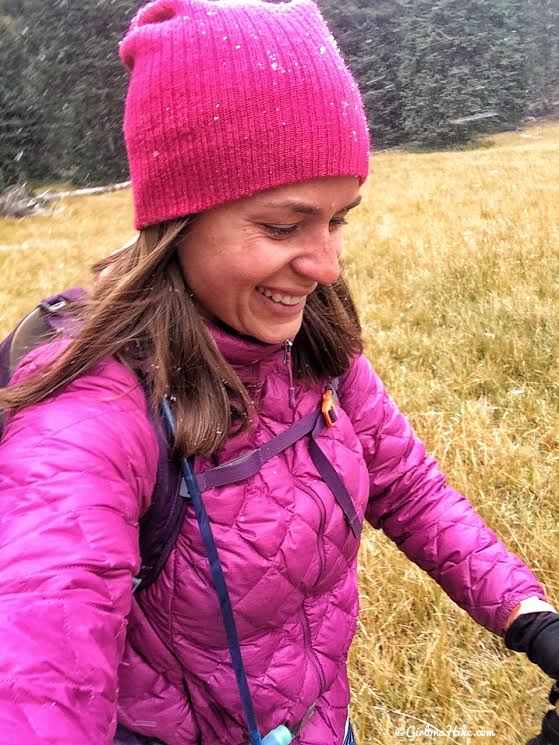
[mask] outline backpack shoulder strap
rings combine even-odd
[[[172,457],[168,441],[159,418],[151,413],[150,418],[157,436],[159,453],[156,482],[152,496],[150,507],[140,521],[139,539],[141,560],[141,568],[134,580],[133,591],[137,592],[146,588],[153,584],[163,569],[180,532],[185,516],[188,495],[183,486],[179,462]]]
[[[172,457],[167,437],[160,418],[152,413],[150,418],[158,439],[159,455],[157,478],[150,507],[140,522],[140,537],[141,569],[134,582],[134,592],[146,589],[155,581],[165,565],[181,529],[190,497],[181,476],[180,460]],[[201,491],[246,479],[258,472],[263,464],[301,438],[317,430],[317,420],[322,419],[320,410],[311,412],[279,435],[245,456],[197,475],[197,481]],[[335,392],[339,386],[337,378],[329,384]],[[144,378],[140,375],[146,394],[149,395]]]
[[[314,431],[321,420],[323,411],[319,407],[291,425],[281,433],[243,456],[196,475],[198,486],[202,492],[212,488],[234,483],[250,478],[260,470],[263,464],[292,445],[300,439]],[[335,392],[338,387],[339,379],[335,378],[325,387]]]
[[[286,449],[305,436],[310,434],[309,453],[316,468],[332,492],[352,531],[356,537],[360,534],[361,524],[351,497],[345,485],[318,443],[319,435],[326,426],[333,427],[337,419],[336,412],[338,381],[337,377],[327,384],[323,398],[317,410],[311,412],[265,443],[242,456],[202,473],[196,474],[197,485],[201,492],[245,480],[256,474],[266,462]]]
[[[190,497],[182,479],[179,459],[172,457],[167,437],[160,418],[152,413],[150,418],[158,439],[159,455],[157,478],[150,507],[140,521],[140,539],[141,569],[134,581],[134,592],[146,589],[155,581],[165,565],[181,529]],[[314,431],[321,411],[312,411],[282,433],[245,456],[197,475],[198,484],[201,491],[246,479],[258,472],[263,464],[298,440]],[[146,395],[149,396],[144,376],[140,375]],[[334,391],[338,386],[338,378],[330,383]]]
[[[172,452],[167,431],[164,426],[160,412],[154,412],[149,405],[151,394],[149,382],[144,370],[138,369],[136,373],[147,400],[149,409],[148,415],[157,439],[158,457],[156,480],[149,508],[140,520],[139,531],[139,542],[141,561],[141,567],[133,582],[133,592],[137,593],[153,584],[163,569],[174,546],[184,521],[189,496],[181,476],[180,462]]]

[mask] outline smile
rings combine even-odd
[[[295,296],[285,295],[274,293],[267,289],[259,286],[255,288],[256,290],[274,302],[280,304],[290,306],[294,306],[299,304],[305,299],[306,295],[300,296]]]

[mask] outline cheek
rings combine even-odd
[[[206,288],[218,288],[225,282],[226,274],[223,270],[223,265],[218,262],[214,263],[207,260],[187,267],[186,271],[186,275],[193,290],[197,293]]]
[[[208,310],[219,314],[224,309],[233,309],[240,304],[247,302],[256,284],[256,276],[249,268],[222,256],[220,260],[206,260],[194,263],[183,270],[187,283],[196,296]]]
[[[240,240],[226,244],[224,240],[199,241],[188,247],[180,257],[183,273],[190,288],[208,309],[231,307],[248,303],[255,287],[277,274],[285,264],[285,256],[279,247],[254,236],[244,234]]]

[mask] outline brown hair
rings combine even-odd
[[[175,446],[182,455],[209,454],[219,449],[232,432],[245,430],[250,424],[251,403],[247,390],[233,369],[220,353],[196,305],[196,300],[185,283],[175,248],[197,218],[192,216],[151,226],[141,231],[137,240],[94,266],[96,282],[91,295],[77,311],[83,322],[80,331],[62,352],[36,375],[13,387],[0,389],[0,410],[16,411],[44,399],[86,372],[105,357],[114,356],[133,370],[143,370],[144,384],[150,392],[150,404],[155,411],[164,395],[169,398],[177,423]],[[327,381],[344,373],[349,367],[351,358],[362,351],[361,331],[355,307],[345,282],[341,278],[332,286],[320,285],[308,298],[301,328],[293,343],[294,374],[298,380],[312,382]]]

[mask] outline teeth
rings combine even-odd
[[[304,296],[292,296],[282,295],[274,293],[267,289],[262,287],[256,287],[257,291],[276,302],[281,304],[294,306],[301,302]]]

